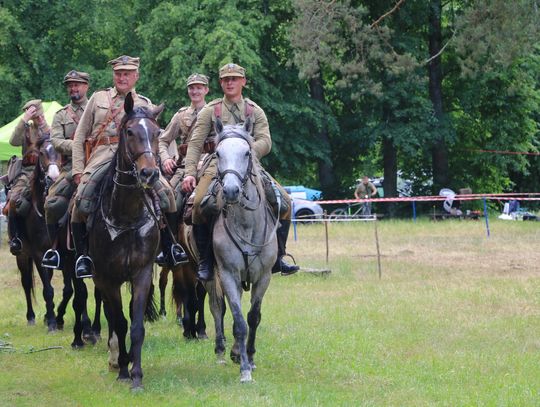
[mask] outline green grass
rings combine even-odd
[[[144,392],[133,394],[128,385],[115,382],[116,374],[108,371],[106,340],[77,352],[70,349],[73,316],[70,307],[65,331],[49,335],[42,324],[26,327],[24,300],[15,264],[3,240],[0,252],[0,340],[11,343],[16,352],[0,352],[0,406],[100,406],[119,405],[142,406],[235,406],[239,405],[264,406],[540,406],[540,223],[491,221],[491,237],[487,239],[484,221],[447,221],[441,222],[382,221],[378,225],[382,279],[378,277],[377,256],[373,223],[329,224],[329,261],[326,265],[325,231],[322,225],[298,226],[298,241],[291,236],[288,249],[303,267],[332,269],[327,277],[302,272],[288,277],[275,276],[265,298],[258,336],[254,384],[239,384],[239,367],[228,360],[225,366],[216,364],[213,352],[213,321],[207,312],[209,341],[186,342],[174,320],[171,305],[167,319],[146,325],[146,340],[143,348]],[[45,315],[40,282],[36,282],[37,320]],[[228,314],[225,325],[229,348],[232,343],[232,322]],[[58,297],[61,287],[60,272],[55,272],[54,282]],[[63,348],[34,353],[25,352],[52,346]],[[246,307],[249,295],[244,297]]]

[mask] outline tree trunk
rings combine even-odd
[[[324,151],[328,151],[328,160],[317,159],[318,172],[318,176],[321,188],[326,198],[331,198],[335,197],[338,191],[338,187],[336,180],[333,164],[331,158],[331,147],[327,128],[324,125],[323,128],[317,131],[315,135],[316,142]],[[309,81],[311,98],[317,101],[322,105],[325,105],[323,82],[320,74]]]
[[[436,121],[436,126],[432,149],[433,192],[437,194],[441,187],[449,187],[449,174],[448,151],[446,144],[445,137],[444,119],[445,119],[443,103],[442,82],[443,78],[441,60],[440,54],[430,62],[428,67],[429,75],[429,92],[433,107],[434,114]],[[441,0],[431,0],[430,5],[429,28],[429,51],[431,57],[440,52],[442,39],[441,19],[442,9]]]
[[[383,186],[385,199],[387,197],[397,197],[397,150],[391,138],[383,136],[382,143],[383,164],[384,170],[384,175]],[[392,217],[396,215],[396,207],[395,203],[388,203],[386,208],[388,215]]]

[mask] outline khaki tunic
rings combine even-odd
[[[177,185],[181,182],[184,176],[184,168],[185,160],[179,150],[179,145],[188,143],[191,137],[198,114],[201,109],[197,109],[192,105],[188,107],[182,107],[173,117],[165,130],[159,137],[159,149],[161,162],[163,163],[168,159],[172,159],[176,161],[181,158],[179,165],[170,181],[171,186],[175,189]],[[170,147],[175,142],[174,148]],[[172,153],[174,150],[174,156]]]
[[[216,119],[214,111],[215,105],[222,102],[221,119],[224,125],[232,125],[245,122],[245,103],[249,103],[252,108],[251,118],[253,125],[252,133],[253,139],[253,149],[258,160],[267,155],[271,150],[272,144],[268,121],[262,108],[249,99],[243,99],[235,104],[225,98],[214,100],[206,105],[199,114],[190,140],[185,163],[185,174],[196,177],[199,160],[203,151],[204,143],[207,137],[215,135],[214,127]],[[213,158],[196,185],[193,207],[193,223],[198,224],[207,222],[200,210],[200,204],[205,195],[212,180],[217,172],[215,156]],[[289,196],[277,182],[275,182],[285,200],[290,200]],[[290,219],[290,211],[281,219]]]
[[[73,138],[78,124],[88,103],[88,99],[84,98],[82,102],[78,104],[72,102],[66,105],[55,114],[51,128],[51,142],[57,152],[61,154],[63,159],[61,171],[57,179],[50,187],[45,203],[45,216],[48,224],[55,224],[58,220],[52,213],[51,204],[58,201],[57,194],[59,186],[63,186],[64,183],[72,183],[71,171],[72,163],[72,150]],[[69,203],[62,199],[62,203],[65,207],[66,211]],[[76,187],[70,186],[74,189]]]
[[[50,128],[46,125],[39,127],[33,123],[27,126],[21,118],[10,137],[9,143],[13,146],[22,146],[22,153],[23,159],[26,154],[33,153],[32,148],[36,154],[38,151],[32,147],[43,137],[47,137],[50,133]],[[30,178],[34,169],[35,165],[30,164],[22,166],[22,173],[16,179],[10,191],[10,198],[15,204],[30,186]]]
[[[125,113],[123,108],[125,96],[117,92],[116,88],[108,88],[108,89],[95,92],[90,98],[75,132],[72,148],[72,175],[82,174],[76,195],[78,199],[84,187],[91,175],[99,168],[111,162],[117,149],[118,143],[108,141],[113,137],[117,136],[117,132]],[[164,187],[169,198],[169,209],[176,211],[174,196],[172,189],[164,177],[160,175],[160,180]],[[85,157],[85,141],[94,139],[102,140],[106,143],[93,148],[88,162]],[[150,100],[132,90],[132,94],[134,101],[134,106],[153,106]],[[73,223],[82,221],[75,204],[72,216]],[[107,123],[108,112],[111,108],[114,119]]]

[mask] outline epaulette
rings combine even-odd
[[[185,107],[181,107],[178,111],[178,112],[182,112],[188,109],[190,107],[188,106],[183,106]]]
[[[137,96],[142,99],[146,101],[148,104],[152,104],[151,100],[148,98],[142,95],[137,93]]]
[[[212,101],[207,104],[208,106],[212,106],[218,103],[221,103],[223,99],[221,98],[217,99],[216,99]]]

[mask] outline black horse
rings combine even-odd
[[[100,197],[94,219],[89,219],[89,254],[94,260],[94,281],[103,296],[105,314],[109,328],[110,366],[119,368],[118,380],[132,380],[132,388],[136,389],[142,386],[141,352],[145,333],[143,318],[154,320],[159,316],[153,300],[153,263],[159,248],[159,226],[155,195],[152,188],[159,178],[159,167],[157,162],[159,126],[155,120],[164,108],[135,107],[131,94],[127,94],[124,104],[125,115],[118,130],[118,147],[100,191]],[[130,306],[131,325],[130,330],[131,346],[129,354],[126,349],[126,337],[128,325],[122,309],[121,286],[125,282],[129,282],[132,296]],[[131,361],[132,365],[130,372],[127,367]]]

